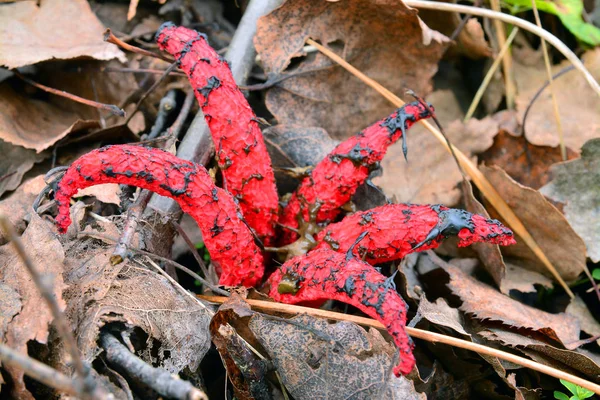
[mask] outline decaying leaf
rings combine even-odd
[[[0,248],[0,281],[17,292],[22,304],[18,314],[9,322],[4,340],[4,344],[24,354],[28,352],[27,344],[31,339],[43,344],[47,343],[49,332],[49,325],[53,319],[52,315],[26,267],[10,242]],[[62,292],[65,286],[63,280],[63,261],[65,256],[62,246],[47,224],[36,214],[32,213],[30,222],[21,238],[24,246],[33,264],[42,275],[52,280],[54,294],[60,307],[64,309],[65,303],[62,296]],[[24,370],[5,365],[3,367],[13,381],[13,397],[18,398],[32,398],[24,383]]]
[[[449,287],[451,291],[461,299],[462,303],[460,309],[480,320],[499,321],[504,325],[518,329],[526,329],[540,333],[551,339],[565,344],[579,340],[579,323],[575,318],[567,314],[551,314],[531,307],[514,300],[466,274],[456,267],[445,263],[443,267],[450,277]]]
[[[427,130],[417,125],[408,134],[407,142],[409,147],[408,164],[403,158],[401,146],[391,146],[382,163],[383,175],[374,179],[374,183],[382,187],[389,196],[395,195],[398,202],[425,203],[439,203],[449,206],[456,205],[460,198],[461,190],[455,186],[461,181],[462,177],[451,154]],[[455,121],[446,125],[442,116],[439,121],[445,125],[447,136],[452,143],[469,157],[484,151],[492,145],[492,140],[498,131],[498,124],[490,117],[481,120],[471,119],[465,124],[459,121]]]
[[[582,145],[587,141],[600,135],[600,97],[590,88],[588,83],[580,73],[574,71],[554,81],[554,87],[564,133],[564,144],[575,151],[579,151]],[[554,115],[550,90],[546,89],[530,110],[525,126],[526,138],[535,145],[556,147],[560,143]],[[516,105],[521,119],[532,97],[547,79],[546,73],[539,73],[545,70],[542,58],[535,65],[525,66],[516,58],[514,65],[514,74],[518,91],[516,99]],[[596,80],[600,79],[600,48],[586,52],[582,57],[584,64]],[[552,67],[552,73],[555,74],[570,64],[567,60]]]
[[[450,307],[444,299],[438,298],[435,303],[429,302],[424,295],[420,300],[417,313],[430,322],[434,324],[451,328],[461,334],[469,336],[469,335],[465,330],[463,326],[464,324],[464,320],[462,315],[458,309]]]
[[[27,214],[32,210],[33,201],[46,185],[42,174],[25,182],[13,193],[8,197],[0,202],[0,215],[4,215],[14,227],[18,234],[22,233],[26,227],[24,219]],[[0,229],[0,244],[6,243],[5,235]]]
[[[36,152],[20,146],[15,146],[0,139],[0,153],[3,157],[0,157],[0,197],[6,192],[14,190],[19,186],[25,173],[29,171],[36,163],[41,161],[45,158],[46,154],[36,154]]]
[[[52,104],[25,96],[12,88],[9,81],[5,81],[0,86],[0,139],[12,144],[41,152],[72,132],[100,127],[99,122],[88,120],[80,120],[78,115],[72,112],[66,111]]]
[[[538,189],[547,183],[551,177],[549,171],[550,167],[554,164],[562,161],[561,151],[559,147],[539,146],[530,143],[522,136],[515,136],[502,129],[495,138],[493,146],[484,153],[479,156],[480,161],[484,162],[488,166],[495,165],[501,168],[516,181],[523,185],[527,186],[534,189]],[[569,159],[576,158],[578,154],[567,148],[567,155]]]
[[[571,315],[578,319],[580,324],[581,330],[585,332],[591,336],[595,336],[600,335],[600,324],[595,318],[590,311],[588,307],[582,299],[578,296],[570,301],[565,311],[566,313]]]
[[[551,169],[554,179],[540,190],[542,194],[552,199],[566,204],[564,208],[565,216],[575,231],[585,242],[588,256],[595,262],[600,262],[600,138],[589,140],[583,147],[581,157],[582,158],[555,165]]]
[[[525,269],[510,263],[506,263],[506,274],[500,286],[502,293],[509,295],[511,290],[516,290],[522,293],[531,293],[538,292],[534,285],[540,285],[547,288],[552,288],[553,283],[551,279],[537,272]]]
[[[89,4],[86,0],[47,0],[40,3],[29,1],[18,1],[11,4],[3,4],[0,10],[0,64],[10,68],[15,68],[53,59],[68,59],[85,56],[101,60],[106,60],[117,58],[124,62],[126,57],[116,46],[103,41],[103,34],[104,28],[93,13]]]
[[[444,36],[427,28],[419,19],[415,10],[407,7],[399,1],[354,0],[334,3],[322,1],[302,0],[292,0],[286,2],[279,8],[259,20],[255,44],[265,70],[269,76],[320,70],[286,80],[267,92],[266,105],[280,123],[322,127],[335,138],[342,138],[355,133],[391,112],[393,107],[376,92],[319,53],[306,54],[302,51],[307,38],[311,38],[331,48],[365,74],[375,79],[394,93],[403,94],[408,87],[424,96],[431,91],[431,78],[435,73],[443,48],[439,40],[448,40]]]
[[[482,172],[523,223],[561,276],[567,281],[574,280],[583,270],[585,263],[585,244],[569,224],[560,211],[551,204],[537,191],[519,184],[509,177],[501,168],[480,166]],[[503,248],[503,254],[507,257],[518,258],[520,266],[551,276],[546,268],[520,238],[516,236],[517,244]]]
[[[367,332],[355,324],[344,322],[330,324],[325,321],[308,316],[299,316],[292,319],[293,324],[257,314],[251,318],[249,326],[256,337],[268,352],[280,375],[286,388],[295,399],[299,400],[337,398],[368,399],[426,399],[425,395],[415,392],[413,382],[404,377],[395,377],[392,373],[392,365],[395,349],[385,341],[379,332],[373,329]]]
[[[98,200],[104,203],[110,204],[114,204],[120,206],[121,203],[119,195],[120,195],[120,188],[118,184],[102,184],[83,189],[78,191],[78,193],[73,197],[93,196]]]

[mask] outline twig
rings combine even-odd
[[[209,274],[208,270],[202,258],[199,254],[194,244],[189,237],[185,231],[181,226],[181,225],[174,221],[171,221],[171,223],[186,243],[192,254],[206,278],[210,283],[214,285],[214,283],[211,278]]]
[[[163,60],[173,64],[174,60],[165,56],[164,55],[155,53],[149,51],[126,43],[115,36],[110,29],[107,29],[104,34],[104,41],[114,44],[122,48],[131,52]]]
[[[567,160],[566,148],[564,141],[564,135],[557,101],[554,88],[552,76],[551,65],[548,54],[548,50],[545,41],[542,37],[541,42],[542,52],[544,57],[544,61],[548,78],[553,105],[553,110],[556,122],[557,132],[558,130],[560,148],[563,161]],[[536,23],[539,28],[542,29],[541,21],[535,0],[532,0],[532,7]]]
[[[188,268],[170,259],[145,251],[134,246],[130,245],[128,249],[133,252],[141,254],[173,266],[178,269],[186,273],[206,286],[212,291],[226,297],[230,295],[228,292],[213,285],[205,279]],[[79,232],[77,236],[86,236],[99,238],[110,241],[114,243],[118,243],[118,239],[113,237],[96,232],[91,232]]]
[[[501,58],[503,66],[505,85],[506,104],[508,109],[514,109],[516,88],[512,76],[512,57],[509,51],[505,56]],[[507,46],[507,52],[510,47],[506,45],[506,34],[502,22],[498,19],[493,19],[493,23],[495,28],[499,48],[503,49]],[[499,0],[490,0],[490,4],[493,11],[501,13],[500,3]]]
[[[600,96],[600,85],[589,72],[578,57],[559,39],[546,30],[542,29],[527,21],[517,17],[503,13],[481,8],[450,3],[436,2],[424,0],[405,0],[404,4],[411,7],[441,11],[456,12],[478,16],[486,18],[496,19],[512,24],[532,33],[542,38],[551,44],[561,53],[581,72],[592,89]]]
[[[0,361],[6,365],[13,367],[22,369],[28,376],[58,391],[76,396],[82,396],[83,392],[82,387],[75,381],[71,378],[48,366],[26,355],[20,353],[1,343],[0,344]]]
[[[184,400],[209,400],[204,392],[199,389],[194,387],[190,382],[175,378],[167,371],[161,368],[155,368],[145,362],[133,354],[111,334],[106,333],[102,333],[100,337],[100,345],[105,351],[106,360],[110,363],[116,365],[125,370],[128,375],[135,378],[150,387],[160,395],[169,398]]]
[[[88,371],[84,366],[75,340],[73,336],[67,320],[62,312],[54,294],[51,282],[39,273],[33,262],[27,253],[23,244],[20,238],[16,233],[12,225],[4,216],[0,216],[0,224],[6,235],[13,244],[17,253],[26,267],[40,293],[46,302],[53,315],[55,325],[59,333],[72,360],[83,390],[86,395],[90,394],[94,392],[93,381],[86,379],[88,375]]]
[[[187,93],[183,103],[180,111],[176,119],[173,123],[168,129],[166,133],[167,140],[164,146],[165,149],[169,149],[174,145],[193,106],[195,98],[194,89],[188,89]],[[210,150],[206,152],[210,154]]]
[[[143,102],[162,82],[169,74],[173,70],[178,67],[178,63],[174,61],[164,72],[140,98],[136,104],[135,108],[130,114],[124,124],[128,123],[137,111]]]
[[[247,86],[241,85],[237,86],[242,90],[254,91],[263,90],[272,87],[288,79],[298,77],[325,70],[329,69],[335,66],[334,64],[319,67],[291,73],[279,75],[274,77],[270,77],[266,82],[261,83]]]
[[[124,68],[108,67],[102,68],[102,72],[113,73],[122,73],[145,74],[153,74],[160,75],[164,74],[165,70],[159,69],[154,69],[132,68]],[[175,76],[179,76],[186,77],[185,73],[176,71],[170,71],[170,75]]]
[[[161,99],[159,103],[158,112],[156,117],[155,122],[147,136],[142,139],[150,140],[154,139],[162,133],[166,123],[169,116],[174,110],[177,104],[176,99],[176,90],[173,89],[168,91],[166,95]]]
[[[497,349],[460,339],[416,328],[406,327],[406,331],[410,336],[434,343],[441,343],[491,356],[523,366],[559,379],[565,379],[600,395],[600,385],[594,383],[552,367]],[[295,315],[307,314],[312,316],[326,318],[332,320],[353,322],[360,325],[372,327],[378,329],[386,329],[381,323],[373,319],[318,309],[259,300],[245,299],[248,304],[253,308],[265,311],[280,312]],[[199,299],[220,304],[226,302],[227,298],[215,296],[198,295]]]
[[[449,38],[450,40],[449,44],[444,51],[443,55],[442,56],[450,49],[451,45],[458,37],[463,30],[467,23],[471,17],[469,15],[465,15],[461,20],[459,24],[453,32]],[[476,0],[473,5],[475,7],[480,7],[482,2],[482,0]]]
[[[542,87],[538,90],[530,101],[525,111],[523,116],[521,133],[525,138],[525,127],[527,118],[531,109],[535,102],[547,87],[549,86],[550,82],[546,81]],[[569,65],[551,77],[555,80],[566,73],[575,69],[575,65]]]
[[[477,167],[467,156],[454,146],[449,146],[440,131],[427,121],[421,119],[420,123],[424,125],[442,144],[449,152],[452,147],[463,168],[497,211],[521,238],[532,251],[561,285],[570,297],[574,299],[574,294],[524,225],[514,212]],[[307,39],[307,42],[315,46],[323,53],[342,66],[369,86],[373,88],[385,98],[397,107],[403,106],[404,101],[377,82],[370,78],[347,62],[335,53],[316,42],[311,39]],[[437,3],[435,4],[446,5],[447,3]],[[405,0],[408,1],[421,1],[419,0]]]
[[[500,63],[506,55],[515,37],[519,30],[516,26],[512,31],[501,50],[486,74],[471,103],[471,104],[463,120],[466,123],[473,115],[480,101],[488,86]]]
[[[52,94],[92,107],[108,111],[115,115],[122,117],[125,117],[125,111],[115,105],[107,104],[102,103],[80,97],[62,90],[55,89],[38,83],[26,77],[16,70],[11,71],[18,77],[27,83],[39,89]]]
[[[118,241],[114,251],[110,258],[110,261],[113,266],[121,263],[126,257],[128,249],[131,248],[131,242],[135,234],[138,224],[140,218],[151,197],[152,192],[147,190],[142,190],[139,195],[135,203],[129,208],[123,230],[123,232]]]

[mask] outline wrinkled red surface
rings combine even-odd
[[[458,245],[464,247],[476,242],[485,242],[503,245],[515,244],[515,240],[512,231],[504,226],[498,221],[464,211],[435,205],[390,204],[347,216],[340,222],[329,225],[317,235],[318,248],[329,248],[341,252],[347,252],[354,244],[353,253],[371,264],[375,264],[400,259],[410,253],[438,247],[447,235],[457,235],[460,239]],[[357,242],[360,236],[366,232],[364,238]],[[423,242],[418,249],[413,248]]]
[[[240,211],[230,194],[214,185],[206,170],[201,166],[179,158],[163,150],[129,145],[120,145],[101,148],[86,154],[75,161],[66,172],[59,184],[54,197],[60,210],[56,220],[60,232],[64,234],[71,223],[69,208],[69,200],[80,189],[104,183],[116,183],[140,187],[174,199],[181,206],[182,210],[194,218],[201,230],[206,247],[210,254],[213,263],[221,268],[220,284],[230,286],[242,285],[250,287],[260,282],[264,272],[263,257],[249,229],[239,218]]]
[[[209,45],[203,35],[193,30],[165,23],[157,33],[157,42],[160,48],[174,56],[180,63],[180,67],[188,76],[198,101],[204,113],[214,141],[217,161],[223,173],[227,189],[239,202],[245,219],[267,245],[272,242],[276,222],[278,215],[278,199],[271,162],[255,115],[234,80],[228,64]]]
[[[396,375],[410,373],[415,364],[415,359],[412,353],[413,343],[405,331],[407,306],[403,299],[397,292],[391,279],[387,279],[373,267],[365,262],[353,257],[347,260],[345,254],[326,249],[321,249],[310,252],[304,256],[295,257],[284,264],[269,278],[270,286],[270,297],[279,302],[291,304],[331,299],[340,301],[355,306],[366,314],[382,323],[393,338],[400,351],[400,360],[398,365],[393,368]],[[298,291],[294,294],[282,294],[277,290],[282,279],[296,281]]]
[[[280,220],[281,225],[295,228],[299,227],[298,216],[301,212],[305,221],[309,220],[308,209],[315,204],[320,204],[316,223],[331,221],[340,213],[340,207],[348,202],[359,186],[364,183],[373,167],[384,158],[389,146],[399,140],[403,135],[401,127],[403,125],[406,132],[416,121],[431,117],[424,106],[418,102],[413,102],[405,105],[397,110],[387,118],[379,121],[341,143],[324,159],[315,166],[310,175],[304,179],[283,210]],[[296,239],[297,235],[289,230],[285,230],[282,244],[288,244]]]

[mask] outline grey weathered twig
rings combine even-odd
[[[107,333],[102,333],[100,339],[100,345],[105,351],[106,358],[109,363],[116,365],[125,370],[129,376],[134,377],[147,385],[162,396],[175,399],[188,400],[209,400],[204,392],[197,388],[187,381],[181,380],[174,377],[167,371],[163,369],[153,367],[137,357],[133,354],[111,334]]]

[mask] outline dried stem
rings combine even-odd
[[[523,366],[559,379],[563,379],[600,394],[600,385],[594,383],[558,369],[497,349],[449,336],[407,326],[406,331],[410,336],[434,343],[441,343],[491,356]],[[337,321],[347,321],[362,325],[385,330],[382,324],[373,319],[318,309],[259,300],[246,299],[245,301],[253,308],[259,310],[284,313],[295,315],[307,314],[312,316],[325,318]],[[220,304],[228,300],[224,297],[197,295],[202,300]]]
[[[115,36],[110,29],[107,29],[104,34],[104,41],[114,44],[122,48],[131,52],[163,60],[169,63],[173,63],[174,60],[161,54],[155,53],[149,51],[126,43],[120,39]]]
[[[494,19],[493,22],[496,32],[498,47],[502,49],[507,48],[506,56],[501,58],[503,66],[505,85],[505,91],[507,107],[509,109],[514,109],[516,89],[512,77],[512,57],[509,51],[510,47],[506,43],[506,35],[503,23],[499,19]],[[490,0],[490,4],[493,11],[501,13],[500,3],[499,0]]]
[[[546,44],[546,42],[542,37],[541,42],[542,52],[544,57],[544,61],[548,78],[550,89],[553,105],[553,110],[556,122],[557,132],[558,130],[560,148],[563,161],[567,160],[566,148],[564,141],[564,135],[557,101],[554,88],[552,75],[551,64],[549,59],[548,50]],[[532,7],[536,23],[539,28],[542,29],[540,17],[535,0],[532,0]]]
[[[477,167],[467,156],[454,146],[449,146],[440,131],[427,121],[421,119],[420,123],[424,125],[442,144],[449,152],[451,147],[459,160],[461,165],[476,185],[507,223],[515,231],[546,267],[560,284],[571,298],[574,298],[574,294],[524,225],[514,212]],[[403,100],[374,80],[368,77],[335,53],[311,39],[307,39],[307,43],[314,45],[320,51],[336,62],[375,90],[397,107],[399,107],[405,104]],[[444,5],[448,3],[437,3],[435,4]],[[419,0],[405,0],[414,2]],[[535,25],[531,25],[535,28],[538,29]]]
[[[181,225],[174,221],[171,222],[179,234],[183,239],[186,243],[196,261],[197,262],[205,277],[210,283],[214,285],[215,283],[211,278],[209,274],[208,270],[202,258],[199,254],[194,244],[189,237],[185,231],[181,226]]]
[[[122,262],[126,257],[128,249],[131,248],[131,244],[138,225],[139,220],[152,195],[152,192],[147,190],[142,190],[139,195],[137,200],[129,209],[127,215],[122,234],[118,241],[114,251],[110,258],[111,264],[116,265]]]
[[[99,109],[108,111],[115,115],[122,117],[125,117],[125,111],[115,105],[106,104],[83,98],[67,92],[49,87],[38,83],[26,77],[16,70],[11,71],[18,77],[29,84],[39,89],[52,94],[62,97],[66,98],[75,102]]]
[[[162,396],[169,398],[184,400],[208,400],[207,395],[199,389],[194,387],[190,382],[179,379],[175,377],[165,370],[160,368],[155,368],[140,359],[133,354],[111,334],[103,333],[100,337],[100,342],[101,346],[105,351],[105,355],[108,362],[122,368],[129,376],[133,377],[147,385]]]
[[[28,376],[58,391],[68,394],[81,397],[83,393],[82,387],[76,383],[73,379],[46,365],[26,355],[24,355],[0,343],[0,361],[6,365],[13,367],[22,369]]]
[[[515,27],[508,38],[505,42],[498,55],[489,69],[484,78],[474,97],[470,106],[464,118],[463,122],[467,122],[473,115],[476,109],[492,78],[500,64],[500,63],[506,55],[515,37],[519,30],[519,28]]]
[[[84,366],[75,340],[68,322],[61,310],[53,291],[52,283],[40,274],[33,262],[27,253],[23,244],[20,238],[16,233],[12,225],[4,216],[0,216],[0,224],[6,236],[13,244],[17,253],[26,267],[40,293],[46,302],[53,315],[55,325],[66,348],[70,355],[77,374],[82,383],[81,386],[86,393],[92,393],[95,388],[87,386],[92,383],[92,381],[86,379],[88,372]]]

